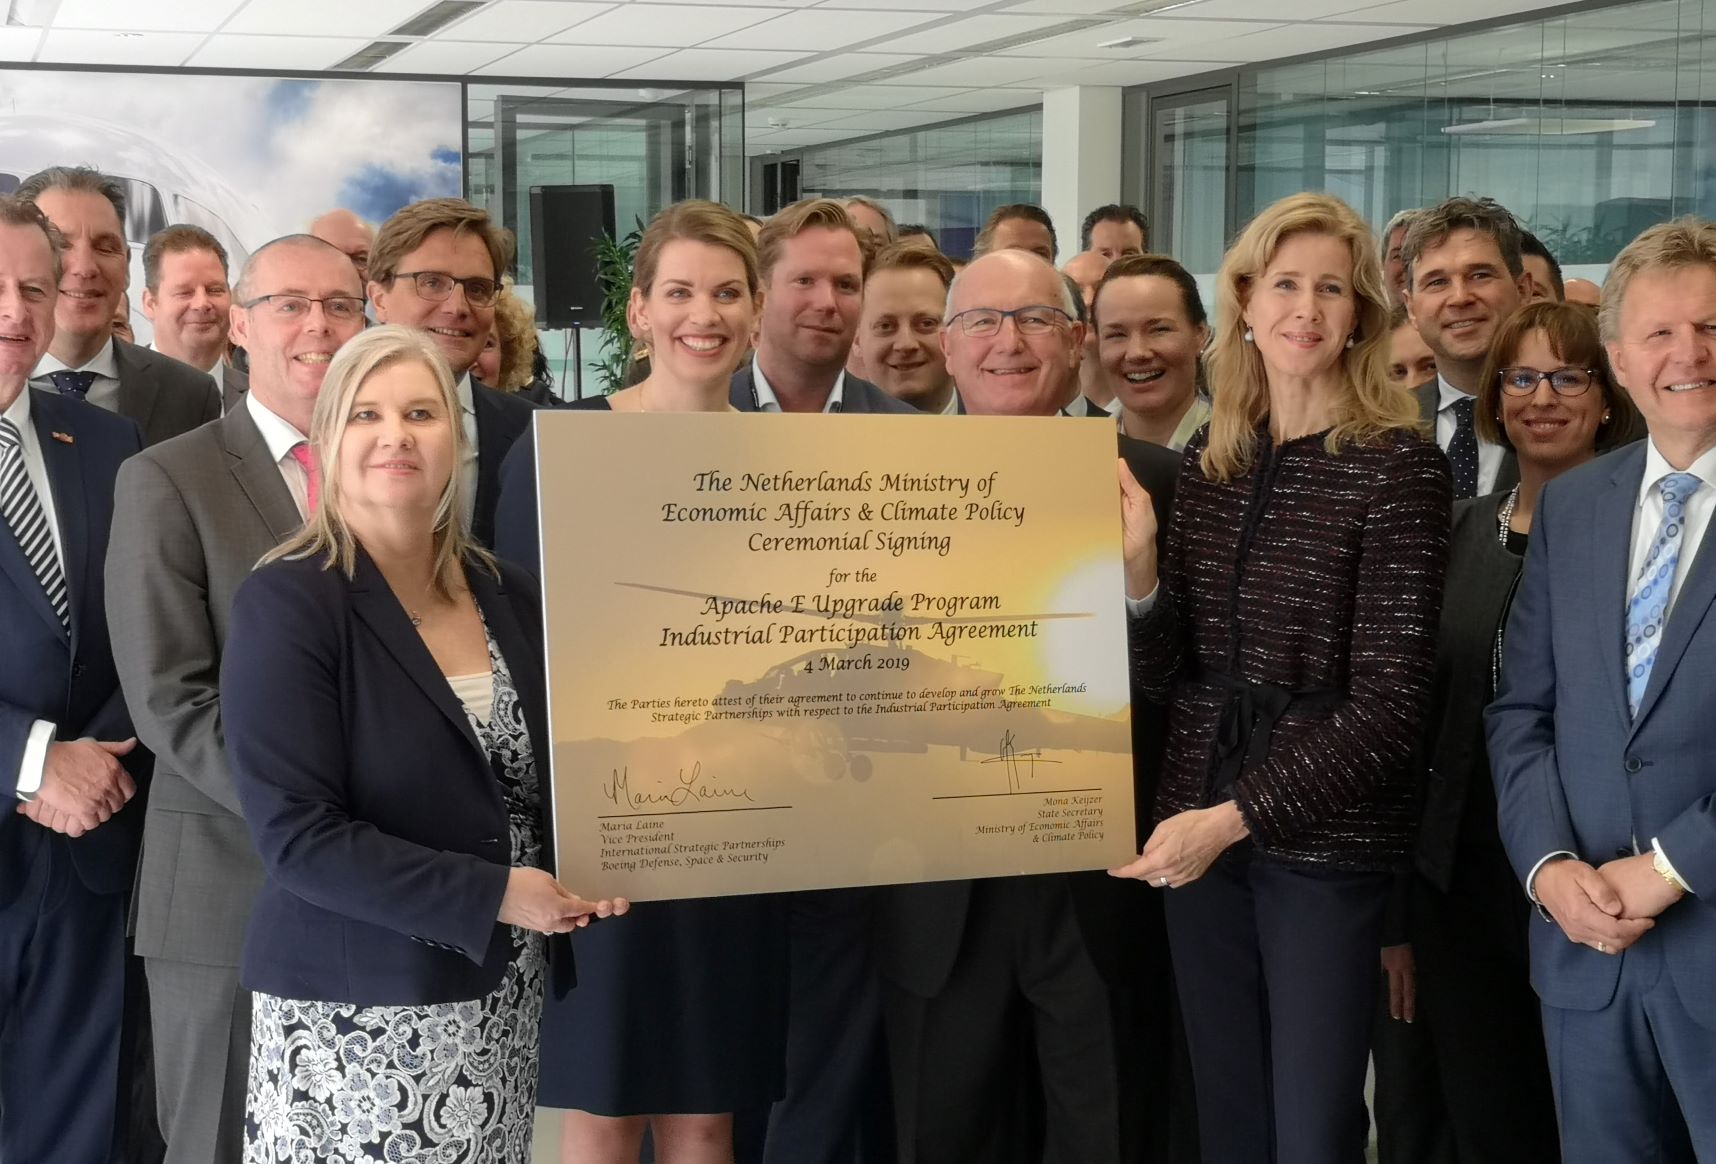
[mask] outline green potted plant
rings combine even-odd
[[[624,386],[632,358],[633,340],[626,318],[627,306],[632,285],[634,262],[641,239],[642,224],[638,221],[632,230],[622,237],[604,235],[597,243],[598,280],[603,290],[602,313],[602,356],[595,367],[603,394],[609,394]]]

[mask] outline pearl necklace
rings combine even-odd
[[[1498,514],[1498,538],[1501,545],[1506,549],[1511,529],[1511,520],[1519,495],[1519,487],[1517,484],[1510,492],[1502,505]]]

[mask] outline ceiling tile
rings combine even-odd
[[[447,27],[436,35],[462,41],[497,41],[527,44],[549,39],[592,17],[607,11],[613,5],[593,3],[579,3],[568,0],[497,0]]]
[[[845,9],[810,9],[786,13],[757,26],[712,42],[711,47],[735,48],[794,49],[817,51],[828,51],[871,40],[939,18],[942,14],[931,12],[861,12]]]
[[[1080,85],[1107,85],[1118,86],[1139,85],[1186,75],[1208,68],[1220,67],[1219,62],[1197,67],[1193,62],[1175,61],[1144,61],[1140,60],[1101,62],[1093,60],[1055,60],[1042,60],[1043,72],[1029,80],[1045,90]]]
[[[1029,14],[1053,14],[1065,17],[1100,15],[1124,4],[1126,0],[1023,0],[1023,2],[1010,6],[1006,11],[1010,13]],[[1339,0],[1350,4],[1353,0]]]
[[[778,16],[777,10],[751,7],[724,7],[708,5],[651,5],[623,4],[551,40],[563,43],[609,45],[655,45],[671,47],[691,47]],[[757,42],[755,48],[790,47]],[[741,43],[732,47],[751,47]]]
[[[963,49],[970,46],[1027,33],[1061,23],[1057,17],[1045,15],[1013,15],[985,13],[951,20],[942,26],[912,32],[875,46],[882,51],[935,53]]]
[[[804,57],[802,52],[697,48],[680,51],[613,75],[626,78],[647,79],[655,78],[704,81],[735,81],[773,65],[786,63]]]
[[[969,91],[955,87],[860,85],[839,90],[831,99],[835,101],[849,113],[858,110],[877,109],[893,109],[921,103],[926,108],[935,99],[947,100],[959,97]]]
[[[602,78],[617,72],[668,55],[660,48],[651,48],[536,44],[525,47],[475,71],[481,75],[564,78],[569,77]]]
[[[980,87],[994,87],[1014,85],[1042,71],[1043,63],[1022,58],[989,56],[957,61],[906,74],[893,79],[902,85],[914,85]]]
[[[197,67],[299,70],[326,69],[372,43],[360,38],[297,37],[215,34],[185,63]]]
[[[1257,62],[1351,46],[1380,39],[1378,26],[1310,22],[1285,26],[1232,38],[1212,47],[1222,60]],[[1434,26],[1422,25],[1391,25],[1381,30],[1385,36],[1432,30]]]
[[[783,95],[804,88],[803,84],[791,83],[779,83],[754,81],[745,83],[744,89],[747,105],[766,104]]]
[[[745,6],[776,8],[791,8],[810,7],[814,0],[745,0]],[[664,0],[664,2],[705,4],[719,6],[733,6],[733,0]],[[652,4],[656,0],[631,0],[635,3]]]
[[[43,35],[41,29],[29,28],[0,27],[0,60],[13,61],[29,61],[33,58]]]
[[[470,42],[433,40],[412,45],[377,65],[373,71],[380,73],[400,73],[463,74],[480,68],[524,46],[487,42]]]
[[[945,114],[926,110],[900,110],[878,111],[872,110],[824,123],[830,127],[854,130],[861,133],[884,132],[912,128],[950,119]]]
[[[143,4],[137,0],[62,0],[54,14],[52,24],[55,29],[104,29],[122,31],[160,31],[207,32],[216,30],[246,0],[174,0],[170,3]]]
[[[1093,27],[1044,40],[1001,50],[999,55],[1041,57],[1110,57],[1117,60],[1180,52],[1184,46],[1214,41],[1219,42],[1278,26],[1279,22],[1205,21],[1135,18]],[[1120,49],[1102,50],[1100,45],[1128,35],[1146,43]]]
[[[920,11],[926,9],[925,0],[821,0],[816,6],[823,9],[845,8],[865,11],[898,10]],[[963,12],[992,5],[995,0],[930,0],[928,11]],[[1125,2],[1125,0],[1105,0],[1110,4]],[[1015,11],[1009,6],[1008,12]]]
[[[817,129],[786,129],[754,139],[747,135],[746,151],[748,155],[769,153],[818,145],[862,135],[860,131],[815,128]]]
[[[429,6],[424,0],[252,0],[221,28],[221,32],[249,34],[280,34],[323,32],[370,39],[387,33]],[[149,5],[137,0],[135,7],[155,6],[173,7],[179,0],[167,0],[157,5]]]
[[[121,35],[111,32],[52,29],[45,35],[36,59],[42,62],[77,64],[179,66],[207,38],[201,33],[146,33]]]
[[[1358,5],[1338,15],[1341,19],[1353,21],[1381,21],[1397,23],[1445,25],[1475,20],[1495,18],[1551,6],[1543,0],[1437,0],[1433,3],[1422,0],[1395,0],[1395,2],[1369,6]],[[1385,34],[1379,29],[1378,40]]]
[[[1295,20],[1310,20],[1337,13],[1348,11],[1354,6],[1354,0],[1292,0],[1290,12],[1284,8],[1280,0],[1201,0],[1196,5],[1166,15],[1161,19],[1170,19],[1182,13],[1189,18],[1204,20],[1236,19],[1278,22],[1288,14]],[[1433,7],[1421,1],[1420,7]]]
[[[770,71],[763,76],[769,82],[789,81],[795,83],[794,87],[832,82],[882,69],[904,65],[922,58],[916,54],[850,53],[815,59],[788,68]]]

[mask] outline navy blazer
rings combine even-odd
[[[246,932],[240,977],[245,987],[282,997],[372,1005],[418,1005],[480,998],[498,985],[510,952],[509,928],[496,921],[511,866],[508,818],[500,785],[457,697],[378,569],[360,549],[353,579],[317,559],[270,562],[245,581],[236,594],[221,676],[224,729],[235,785],[267,876]],[[468,564],[466,578],[518,691],[540,771],[547,771],[540,591],[526,572],[504,564],[499,582],[480,565]]]
[[[39,719],[55,723],[57,741],[87,737],[118,742],[134,734],[113,664],[104,596],[103,569],[113,512],[114,484],[120,463],[143,446],[137,423],[84,402],[28,387],[31,421],[47,473],[63,548],[62,565],[67,579],[70,625],[68,636],[10,528],[0,520],[0,906],[9,902],[26,882],[24,871],[47,844],[66,844],[84,884],[94,892],[118,894],[131,886],[151,759],[139,746],[123,761],[139,785],[138,795],[106,823],[74,840],[57,835],[13,811],[17,775],[31,726]]]
[[[474,502],[471,534],[474,540],[485,547],[493,546],[495,515],[501,489],[501,464],[516,441],[530,431],[531,417],[538,407],[526,398],[494,389],[473,380],[471,384],[473,407],[478,437],[477,484]]]
[[[1548,484],[1535,512],[1524,570],[1505,636],[1501,686],[1485,720],[1503,843],[1521,879],[1549,852],[1569,851],[1595,866],[1657,840],[1696,894],[1666,909],[1645,941],[1657,941],[1684,1007],[1704,1026],[1716,1029],[1716,616],[1716,528],[1709,531],[1695,557],[1681,562],[1684,578],[1636,717],[1629,714],[1623,676],[1624,618],[1634,515],[1648,446],[1640,441],[1568,472]],[[1567,941],[1555,924],[1534,916],[1530,936],[1533,985],[1548,1006],[1579,1010],[1601,1009],[1614,998],[1622,960]]]

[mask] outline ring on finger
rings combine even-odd
[[[1166,888],[1170,887],[1170,878],[1164,876],[1159,879],[1158,883],[1159,887]]]
[[[1595,948],[1599,953],[1608,954],[1608,949],[1606,943],[1603,941],[1598,941]]]

